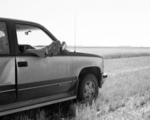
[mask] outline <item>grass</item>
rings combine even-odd
[[[91,120],[149,120],[150,118],[150,74],[149,76],[150,70],[150,57],[141,57],[137,58],[128,58],[112,60],[105,60],[105,71],[109,73],[109,77],[106,80],[101,90],[100,91],[99,97],[96,102],[96,103],[92,105],[95,107],[90,107],[91,110],[89,110],[89,106],[84,108],[82,112],[80,110],[78,113],[76,117],[77,119],[82,118],[81,120],[90,120],[91,118],[95,118]],[[98,114],[96,114],[97,109],[100,109],[99,110]],[[91,112],[94,111],[96,112]]]

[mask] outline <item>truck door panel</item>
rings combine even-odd
[[[66,58],[56,56],[50,57],[41,58],[39,57],[33,57],[29,56],[31,57],[17,57],[17,63],[23,61],[21,62],[26,61],[28,65],[24,67],[21,67],[17,66],[18,80],[18,86],[19,100],[22,100],[35,98],[47,96],[50,96],[63,93],[65,92],[69,92],[70,89],[72,84],[73,79],[70,75],[69,73],[70,69],[70,61],[69,57],[64,57]]]
[[[10,103],[14,101],[15,101],[16,94],[14,93],[16,93],[15,86],[15,58],[11,57],[0,57],[0,105],[7,104],[5,103]]]
[[[54,40],[48,34],[45,29],[40,27],[41,26],[30,25],[16,24],[16,31],[18,43],[19,52],[17,58],[16,57],[17,64],[17,68],[18,88],[18,99],[21,100],[43,97],[47,96],[51,96],[68,92],[71,85],[72,78],[71,78],[69,73],[70,71],[70,67],[71,61],[69,57],[59,56],[52,55],[48,54],[45,57],[46,51],[50,51],[47,47],[55,47],[57,49],[53,49],[54,52],[58,50],[56,46],[52,46],[50,45],[54,45]],[[31,55],[31,53],[32,53],[38,56]],[[24,49],[19,49],[22,48]]]

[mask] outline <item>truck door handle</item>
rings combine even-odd
[[[28,65],[27,61],[20,61],[22,62],[18,62],[18,67],[27,67]]]

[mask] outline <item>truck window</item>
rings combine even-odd
[[[16,26],[16,30],[18,42],[20,52],[24,52],[27,49],[34,49],[36,50],[41,49],[52,43],[52,39],[41,29],[37,27],[28,25],[23,25],[17,24]]]
[[[9,47],[8,38],[6,24],[4,22],[0,22],[0,54],[9,54]]]

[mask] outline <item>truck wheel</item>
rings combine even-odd
[[[83,102],[86,103],[90,103],[97,98],[98,94],[98,81],[95,75],[90,73],[91,74],[87,74],[81,78],[81,82],[79,83],[78,96],[78,100]]]

